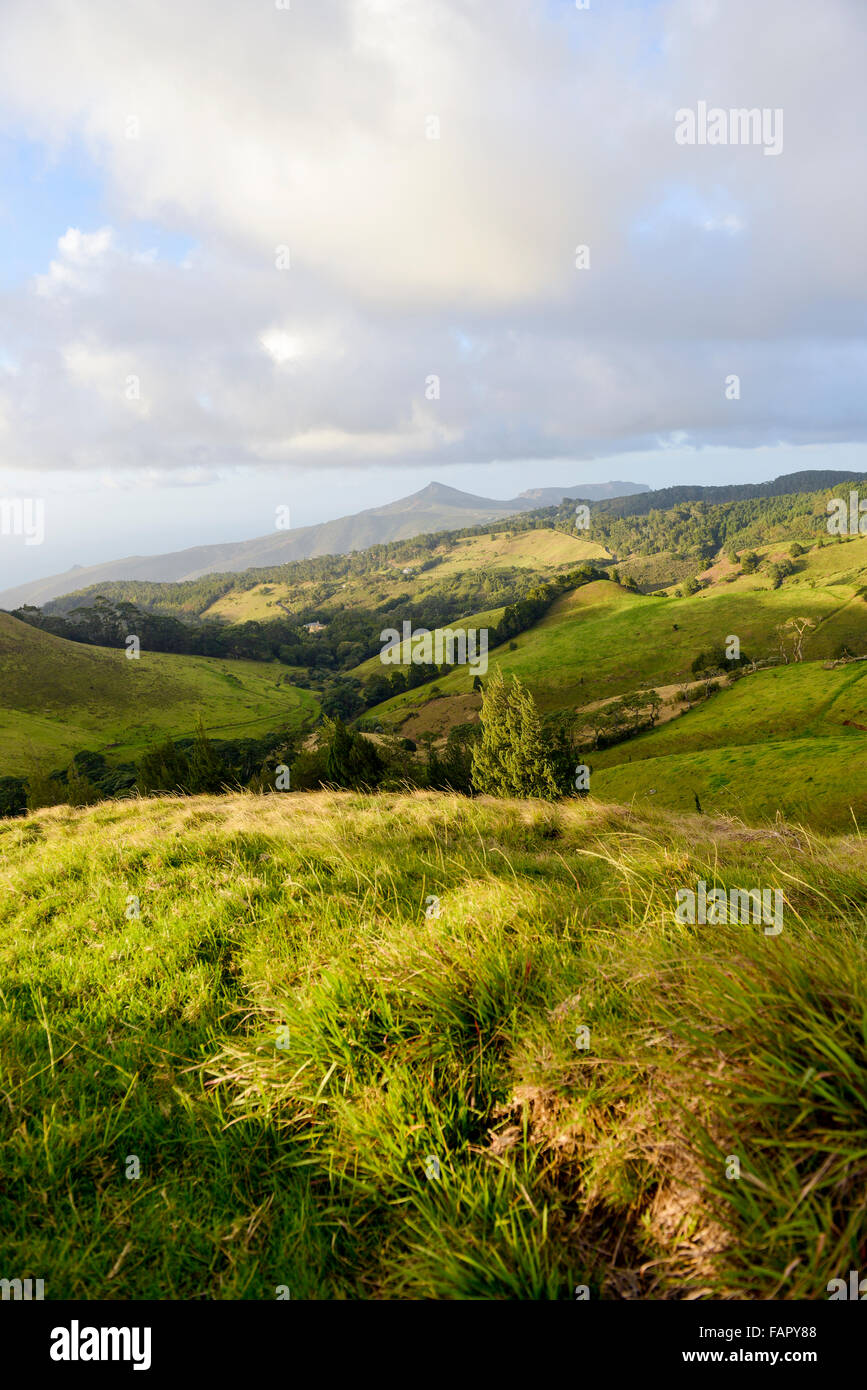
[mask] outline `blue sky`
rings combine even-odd
[[[88,161],[68,153],[56,160],[41,143],[15,137],[7,132],[0,140],[0,274],[4,288],[20,284],[44,269],[56,250],[60,220],[67,225],[93,227],[103,221],[101,180]]]
[[[32,277],[43,272],[57,251],[57,240],[70,226],[92,230],[110,223],[117,226],[127,249],[134,254],[155,250],[161,258],[180,262],[193,250],[193,239],[154,223],[124,218],[121,209],[111,206],[104,174],[77,140],[71,139],[58,150],[8,131],[0,134],[0,285],[4,289],[25,286]]]

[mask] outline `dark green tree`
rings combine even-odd
[[[58,779],[43,772],[37,772],[29,776],[27,780],[27,796],[26,801],[27,809],[32,811],[66,803],[66,789]]]
[[[376,787],[382,772],[382,763],[375,745],[361,734],[349,730],[341,719],[327,722],[327,748],[325,764],[326,779],[328,783],[343,787],[356,788]]]
[[[207,736],[202,716],[198,715],[196,735],[189,757],[184,790],[191,794],[216,794],[223,790],[226,782],[226,773],[221,758]]]
[[[498,667],[483,695],[481,715],[482,735],[472,753],[472,781],[477,791],[495,796],[556,798],[558,793],[552,768],[546,754],[539,713],[531,694],[515,676],[510,687],[506,687],[501,671]]]
[[[70,763],[67,773],[66,802],[71,806],[80,807],[95,804],[100,800],[100,793],[74,760]]]
[[[187,785],[189,770],[188,759],[180,748],[167,736],[162,743],[147,750],[139,762],[136,780],[136,785],[141,794],[149,794],[179,791]]]
[[[508,694],[501,670],[498,666],[483,693],[480,719],[482,730],[482,738],[472,750],[472,777],[474,788],[482,793],[497,796],[508,796],[505,762],[509,743],[508,716]]]
[[[16,817],[24,814],[27,808],[27,784],[23,779],[7,776],[0,778],[0,817]]]

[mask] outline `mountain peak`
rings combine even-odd
[[[414,495],[417,498],[465,497],[468,495],[459,490],[436,481],[432,481]]]

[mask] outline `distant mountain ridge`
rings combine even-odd
[[[11,611],[27,604],[38,605],[99,583],[120,580],[171,582],[197,579],[205,575],[276,566],[296,560],[361,551],[377,544],[409,539],[420,534],[469,528],[514,514],[560,505],[564,498],[589,502],[609,515],[628,517],[700,500],[710,504],[814,492],[867,481],[867,474],[815,469],[781,476],[769,482],[723,485],[683,485],[651,491],[645,484],[621,482],[530,489],[509,501],[479,497],[434,481],[408,497],[327,522],[271,534],[246,541],[200,546],[161,555],[131,557],[80,568],[0,592],[0,609]]]
[[[713,504],[760,498],[778,497],[798,493],[814,493],[825,489],[842,487],[851,482],[867,482],[867,474],[827,470],[809,470],[780,476],[770,482],[712,486],[682,485],[648,492],[639,496],[623,496],[600,500],[597,506],[609,514],[623,517],[644,514],[652,510],[666,510],[681,503],[699,501]]]
[[[466,528],[508,515],[560,503],[565,496],[588,501],[648,490],[646,485],[631,483],[577,484],[572,488],[546,488],[533,490],[509,501],[476,496],[434,481],[416,493],[390,503],[316,525],[275,532],[251,540],[199,546],[160,555],[132,556],[91,566],[76,566],[64,573],[17,586],[0,593],[0,609],[12,610],[27,604],[40,606],[48,601],[97,583],[121,580],[172,582],[197,578],[213,572],[236,572],[331,554],[344,554],[388,541],[403,540],[425,533]]]
[[[642,494],[651,492],[649,485],[615,481],[606,483],[600,484],[579,483],[572,488],[539,488],[529,489],[519,494],[519,499],[529,499],[535,507],[558,505],[565,497],[579,501],[595,501]]]

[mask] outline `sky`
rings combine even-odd
[[[109,558],[266,534],[280,505],[301,526],[389,501],[436,480],[482,495],[507,498],[529,487],[623,479],[658,486],[764,479],[808,467],[867,471],[865,168],[867,4],[851,0],[590,0],[587,8],[557,0],[155,0],[127,7],[110,0],[4,0],[0,10],[0,499],[43,499],[46,533],[38,546],[5,525],[0,536],[0,587]],[[764,113],[740,138],[732,110]]]

